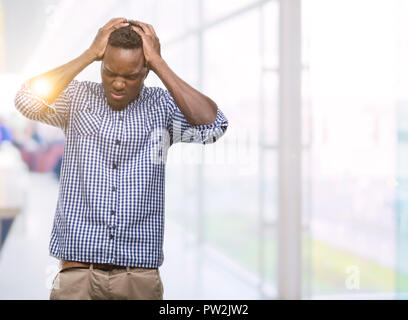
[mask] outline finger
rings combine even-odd
[[[119,23],[114,25],[110,28],[108,29],[112,31],[118,29],[128,26],[129,26],[129,23],[127,22],[121,22]]]
[[[149,29],[151,34],[157,38],[157,36],[154,29],[152,25],[148,24],[146,24],[147,28]]]
[[[132,25],[131,27],[133,31],[135,31],[143,40],[146,35],[145,32],[140,29],[139,27],[135,26]]]
[[[142,27],[140,25],[136,24],[131,27],[138,29],[136,30],[138,30],[142,31],[144,34],[144,31]]]
[[[119,23],[123,22],[127,22],[127,19],[123,18],[115,18],[111,19],[107,24],[104,24],[106,25],[102,28],[109,29],[113,26]]]
[[[137,28],[142,30],[144,33],[144,31],[141,25],[138,24],[136,20],[128,20],[128,21],[133,29],[133,27],[137,27]]]
[[[151,33],[150,29],[149,29],[147,24],[140,21],[138,21],[136,20],[135,22],[142,27],[143,30],[145,34],[151,34]]]
[[[113,25],[117,24],[121,22],[127,22],[127,19],[122,17],[118,18],[114,18],[109,21],[106,25],[108,26],[106,27],[111,27]]]

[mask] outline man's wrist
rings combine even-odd
[[[159,70],[165,66],[166,66],[166,62],[164,60],[161,56],[158,56],[150,62],[149,63],[149,68],[157,74],[161,71]]]
[[[88,49],[84,51],[82,55],[84,58],[89,64],[97,60],[97,55],[90,49]]]

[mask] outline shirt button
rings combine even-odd
[[[111,234],[109,238],[112,239],[114,238],[114,235]]]
[[[119,120],[122,121],[123,121],[123,116],[119,116]]]
[[[117,164],[114,163],[113,165],[113,169],[117,169]]]
[[[90,107],[88,107],[88,111],[90,111],[91,113],[92,109],[91,107]]]
[[[115,142],[116,145],[119,145],[120,144],[120,140],[117,139]]]
[[[110,213],[112,214],[110,215],[112,215],[116,214],[115,213],[114,209],[113,211],[112,209]]]
[[[112,191],[116,192],[115,191],[117,190],[116,187],[112,187]],[[112,209],[112,211],[113,211],[113,210]]]

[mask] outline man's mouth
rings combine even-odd
[[[122,94],[124,93],[120,94],[112,92],[111,93],[111,97],[115,100],[120,100],[126,95]]]

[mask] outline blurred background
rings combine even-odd
[[[48,245],[57,198],[60,161],[64,146],[64,136],[61,130],[26,119],[14,109],[14,95],[26,79],[68,62],[88,48],[100,27],[113,17],[137,19],[152,24],[161,41],[162,56],[180,77],[213,99],[229,120],[229,127],[223,138],[213,145],[176,144],[169,149],[167,166],[164,262],[160,269],[166,299],[404,299],[408,297],[408,39],[408,1],[402,0],[125,0],[35,0],[1,0],[0,8],[0,299],[48,299],[51,283],[58,269],[58,261],[48,255]],[[77,76],[78,80],[100,81],[99,63],[94,63]],[[147,86],[164,86],[152,71],[146,81]]]

